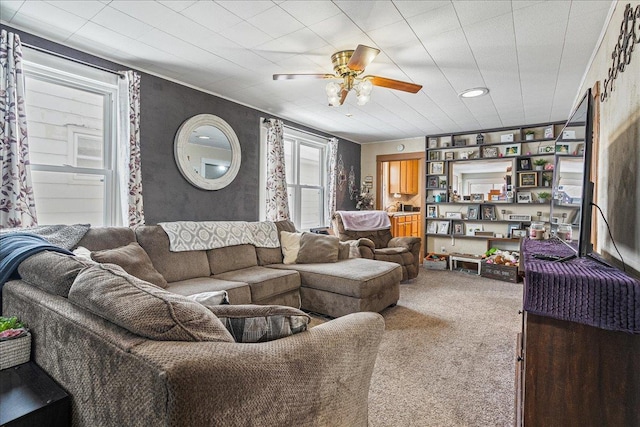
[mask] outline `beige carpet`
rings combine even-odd
[[[416,279],[401,285],[400,299],[397,305],[382,312],[386,322],[386,329],[373,374],[369,397],[369,418],[371,427],[416,426],[424,427],[469,426],[512,426],[514,422],[514,384],[516,335],[521,329],[521,317],[518,313],[522,300],[522,285],[488,279],[467,273],[422,270]]]

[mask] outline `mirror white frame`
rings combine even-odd
[[[178,168],[187,181],[198,188],[208,190],[219,190],[229,185],[236,177],[240,167],[241,161],[241,149],[237,135],[226,121],[219,117],[211,114],[200,114],[187,119],[180,127],[177,132],[174,142],[174,155]],[[189,143],[189,139],[192,133],[201,126],[213,126],[222,132],[226,137],[231,147],[232,159],[229,168],[225,174],[218,178],[212,179],[204,177],[193,170],[188,159],[186,150]]]

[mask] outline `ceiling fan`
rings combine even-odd
[[[274,74],[272,79],[277,80],[304,79],[335,79],[342,80],[341,84],[333,81],[327,84],[326,91],[330,105],[335,106],[343,104],[350,90],[355,89],[358,100],[358,105],[365,105],[369,100],[373,85],[412,93],[416,93],[421,89],[422,85],[371,75],[360,77],[366,68],[381,51],[378,49],[359,44],[355,50],[345,50],[334,53],[331,57],[335,74]]]

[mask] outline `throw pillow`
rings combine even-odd
[[[78,247],[72,251],[75,256],[82,258],[92,260],[91,255],[91,251],[83,246]]]
[[[101,263],[109,263],[118,265],[123,268],[126,272],[138,278],[165,289],[169,285],[164,278],[154,267],[148,255],[140,245],[136,241],[124,246],[112,249],[93,252],[91,254],[92,259]]]
[[[95,314],[136,334],[153,340],[168,341],[212,341],[233,342],[233,338],[215,315],[202,305],[183,296],[166,291],[126,273],[122,268],[111,264],[97,264],[80,271],[69,292],[69,300]]]
[[[218,291],[204,292],[186,296],[190,299],[199,303],[204,306],[215,306],[223,304],[229,304],[228,295],[227,291],[221,290],[223,291]]]
[[[221,305],[207,308],[217,316],[237,342],[248,343],[266,342],[285,337],[307,330],[310,317],[301,310],[286,306],[236,305]]]
[[[22,261],[18,268],[18,272],[24,281],[41,289],[47,292],[66,298],[68,297],[70,288],[80,271],[90,265],[95,265],[95,262],[88,259],[61,253],[48,251],[44,251],[33,255]]]
[[[339,238],[335,236],[317,234],[304,232],[300,239],[300,247],[296,261],[298,264],[315,263],[334,263],[338,261],[339,247]]]
[[[293,233],[285,231],[281,231],[280,236],[282,250],[283,256],[283,264],[292,264],[296,263],[296,262],[300,248],[300,243],[301,237],[303,233]]]

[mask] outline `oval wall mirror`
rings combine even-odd
[[[186,120],[179,128],[174,141],[174,154],[177,165],[181,173],[192,185],[205,190],[217,190],[225,187],[233,181],[238,173],[241,161],[241,149],[237,136],[229,124],[218,116],[207,114],[200,114]]]

